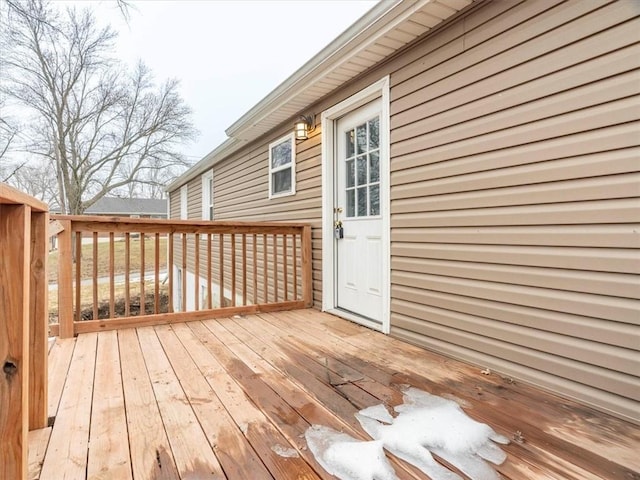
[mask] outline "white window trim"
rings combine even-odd
[[[322,251],[322,285],[323,299],[322,310],[336,312],[340,316],[348,317],[348,314],[335,310],[335,272],[337,267],[335,263],[335,244],[333,232],[335,190],[334,179],[334,154],[335,124],[340,117],[360,107],[377,98],[381,98],[380,137],[380,152],[381,158],[380,169],[381,188],[386,190],[380,205],[382,220],[382,262],[383,282],[382,303],[382,332],[388,334],[390,330],[390,293],[391,289],[390,252],[390,131],[389,123],[390,115],[390,80],[388,75],[383,78],[323,112],[322,117],[322,220],[323,228]],[[358,323],[367,324],[359,318]],[[383,155],[388,161],[382,161]],[[372,324],[371,328],[378,328]]]
[[[296,191],[296,145],[293,132],[269,144],[268,166],[269,176],[268,182],[269,194],[269,199],[277,198],[295,195]],[[287,140],[291,142],[291,163],[274,169],[271,167],[272,163],[271,152],[273,147]],[[291,167],[291,190],[287,192],[283,192],[275,194],[272,193],[272,174],[274,173]]]
[[[188,219],[188,185],[183,185],[180,189],[180,219]]]
[[[209,194],[213,193],[209,190],[209,182],[213,180],[213,171],[209,171],[201,176],[202,190],[202,220],[214,220],[214,215],[213,211],[210,219],[209,216],[210,208],[213,207],[214,202],[214,198],[209,198],[215,196]]]

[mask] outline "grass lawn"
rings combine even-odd
[[[82,244],[81,265],[81,273],[82,279],[90,279],[93,275],[93,243]],[[97,262],[98,272],[98,277],[109,277],[109,241],[100,241],[97,248],[98,252]],[[125,274],[125,246],[124,237],[115,239],[114,246],[114,275]],[[130,243],[130,273],[140,273],[141,248],[140,238],[131,238]],[[154,271],[155,253],[155,237],[145,236],[145,271]],[[57,283],[58,258],[58,250],[49,253],[49,283]],[[167,237],[160,237],[159,244],[159,268],[162,271],[167,269]],[[73,274],[75,279],[75,264]]]

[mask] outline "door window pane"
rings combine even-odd
[[[354,217],[355,215],[355,189],[350,189],[346,191],[346,216],[349,217]]]
[[[369,126],[369,149],[372,150],[379,148],[379,117],[376,117],[368,122]]]
[[[369,153],[369,182],[372,183],[379,182],[379,151]]]
[[[380,206],[379,189],[379,185],[371,185],[369,188],[369,215],[374,216],[380,214]]]
[[[353,160],[348,160],[346,163],[346,187],[349,188],[354,186],[355,184],[355,161]]]
[[[350,157],[354,156],[355,147],[354,144],[354,130],[349,130],[351,131],[345,132],[346,142],[346,158],[350,158]]]
[[[361,217],[362,216],[367,216],[367,187],[362,187],[357,189],[357,216]]]
[[[357,154],[361,154],[366,152],[367,142],[367,134],[366,123],[357,127],[356,128],[357,152]]]
[[[357,158],[357,185],[363,185],[367,183],[367,159],[366,155],[362,155]]]

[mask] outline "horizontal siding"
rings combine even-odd
[[[639,53],[640,9],[635,2],[524,2],[509,8],[492,4],[465,19],[468,34],[454,36],[424,57],[418,57],[392,75],[391,134],[392,335],[567,394],[638,421],[640,326],[640,263],[638,259],[640,211],[639,136],[640,57]]]

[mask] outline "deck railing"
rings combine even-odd
[[[3,367],[0,384],[0,479],[25,479],[28,473],[28,431],[47,427],[47,274],[47,244],[48,209],[45,204],[0,182],[0,357]]]
[[[312,305],[311,264],[311,229],[307,224],[192,221],[51,215],[52,220],[57,222],[59,251],[57,265],[58,323],[50,325],[50,333],[64,338],[80,333],[136,326],[185,321],[246,313],[303,308]]]

